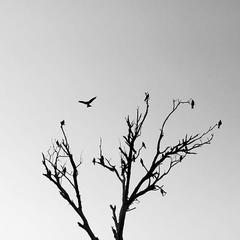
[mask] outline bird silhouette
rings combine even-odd
[[[162,189],[162,188],[161,186],[160,191],[163,197],[164,196],[165,196],[167,192]]]
[[[95,166],[96,160],[94,157],[92,161]]]
[[[77,101],[80,103],[84,104],[88,107],[89,107],[93,106],[90,104],[97,98],[95,97],[91,98],[90,100],[86,101]]]
[[[56,144],[59,148],[60,146],[60,144],[58,140],[57,139]]]
[[[144,101],[150,100],[149,99],[149,93],[147,92],[145,92],[145,97]]]
[[[47,177],[51,177],[51,172],[48,168],[47,171]]]
[[[191,108],[193,109],[195,105],[195,102],[192,98],[191,103]]]
[[[64,126],[65,125],[65,121],[63,120],[60,122],[61,126]]]
[[[146,146],[144,142],[142,142],[142,147],[146,149]]]
[[[100,159],[100,162],[103,166],[104,164],[104,159],[103,155],[101,155],[99,161]]]
[[[217,126],[218,126],[218,130],[221,126],[222,124],[222,121],[220,119]]]

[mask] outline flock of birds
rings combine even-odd
[[[92,107],[91,103],[97,98],[96,96],[90,99],[91,100],[85,101],[79,100],[78,102],[83,104],[86,105],[87,109],[88,107]],[[192,110],[195,106],[195,102],[192,98],[191,100],[190,103]],[[218,123],[217,122],[217,127],[220,128],[222,124],[222,122],[220,119]],[[145,101],[148,100],[149,96],[148,92],[146,92],[145,95]],[[61,126],[65,125],[65,121],[63,121],[65,120],[61,121]]]

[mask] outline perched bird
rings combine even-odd
[[[144,142],[142,142],[142,147],[146,149],[146,146]]]
[[[167,192],[162,189],[162,188],[161,186],[160,191],[163,197],[164,196],[165,196]]]
[[[104,158],[102,154],[100,158],[101,159],[99,159],[101,164],[104,165]]]
[[[95,157],[94,159],[93,157],[93,161],[92,161],[95,166],[96,161]]]
[[[218,130],[221,126],[222,124],[222,121],[220,119],[217,126],[218,126]]]
[[[88,101],[77,101],[80,103],[84,104],[88,107],[89,107],[93,106],[90,104],[97,98],[95,97],[92,98]]]
[[[63,120],[60,122],[61,126],[64,126],[65,125],[65,121]]]
[[[145,97],[144,101],[147,101],[149,98],[149,93],[147,92],[145,92]]]
[[[66,173],[66,167],[63,167],[63,168],[62,172],[64,176]]]
[[[57,139],[56,143],[59,148],[60,146],[60,144],[58,140]]]
[[[195,105],[195,102],[192,98],[191,103],[191,108],[193,109]]]
[[[47,177],[51,177],[51,172],[48,168],[47,171]]]

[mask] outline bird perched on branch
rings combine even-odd
[[[150,100],[149,99],[149,93],[147,92],[145,92],[145,97],[144,101]]]
[[[60,122],[61,126],[64,126],[65,124],[65,120],[63,120]]]
[[[217,126],[218,126],[218,130],[221,126],[222,124],[222,121],[220,119]]]
[[[162,187],[160,187],[160,191],[163,197],[164,196],[168,193],[165,191],[164,191]]]
[[[80,103],[84,104],[88,107],[89,107],[93,106],[90,104],[97,98],[95,97],[91,98],[90,100],[86,101],[77,101]]]
[[[195,102],[192,98],[191,103],[191,108],[193,109],[195,105]]]
[[[62,172],[64,176],[66,173],[66,167],[63,167],[63,168]]]
[[[56,140],[56,144],[59,148],[61,146],[58,140]]]
[[[104,158],[102,154],[99,159],[101,164],[104,165]]]
[[[48,168],[47,171],[47,177],[51,177],[51,172]]]

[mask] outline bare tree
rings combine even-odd
[[[143,126],[149,111],[149,94],[145,92],[145,109],[142,114],[137,108],[135,120],[131,120],[128,115],[126,119],[127,129],[127,133],[123,136],[124,140],[124,146],[119,145],[120,157],[120,166],[115,165],[107,158],[103,155],[102,148],[102,142],[100,139],[99,152],[99,156],[93,159],[93,165],[97,164],[109,171],[111,171],[121,184],[122,197],[120,207],[113,204],[110,205],[112,213],[112,217],[114,224],[112,227],[113,236],[115,240],[123,240],[123,233],[126,217],[128,212],[133,210],[137,207],[133,204],[140,201],[138,200],[146,194],[153,191],[159,191],[164,196],[166,192],[161,184],[161,180],[169,173],[172,168],[186,158],[187,155],[195,154],[197,149],[205,145],[210,144],[213,138],[213,130],[217,127],[219,128],[222,123],[217,123],[210,127],[204,132],[192,135],[186,135],[176,143],[170,146],[165,147],[161,146],[164,138],[166,123],[181,105],[190,105],[193,109],[196,103],[191,99],[187,101],[173,100],[173,105],[171,110],[164,120],[161,126],[159,135],[157,139],[155,151],[153,158],[147,166],[142,156],[142,150],[147,148],[145,143],[137,144],[142,132]],[[92,229],[82,208],[82,203],[78,179],[78,169],[82,161],[77,162],[74,158],[70,148],[69,142],[66,133],[64,129],[65,121],[61,121],[61,129],[63,136],[62,141],[56,140],[46,154],[42,154],[43,160],[42,162],[46,171],[43,175],[53,183],[58,189],[62,197],[66,200],[79,216],[80,220],[78,226],[86,231],[91,240],[96,240],[100,239],[95,234]],[[143,168],[144,172],[135,186],[131,186],[132,173],[135,164],[139,164]],[[71,191],[73,191],[75,196],[72,196]]]

